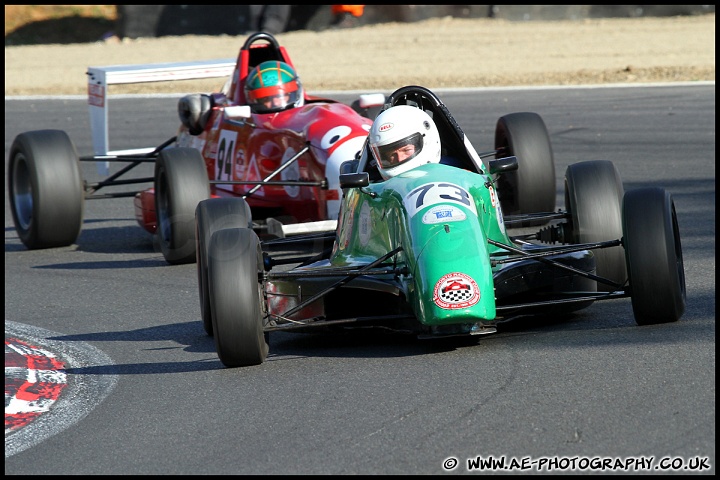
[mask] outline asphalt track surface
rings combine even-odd
[[[390,335],[367,333],[341,336],[280,333],[271,336],[270,356],[264,365],[242,369],[223,369],[200,321],[195,265],[167,266],[147,234],[135,224],[131,199],[87,201],[83,230],[75,246],[28,252],[15,235],[5,189],[6,428],[8,401],[8,371],[8,339],[15,339],[57,358],[66,385],[43,414],[6,434],[5,474],[415,474],[468,473],[468,460],[480,457],[533,462],[558,460],[552,473],[569,473],[570,459],[623,461],[628,469],[583,469],[578,473],[715,473],[715,84],[702,85],[437,91],[477,149],[491,149],[496,118],[514,111],[537,111],[547,123],[555,155],[559,206],[563,206],[563,175],[567,165],[581,160],[610,159],[617,165],[626,189],[658,185],[673,193],[681,232],[688,292],[687,311],[678,323],[645,327],[635,326],[629,299],[598,303],[567,320],[527,320],[511,324],[477,342],[423,342]],[[5,161],[14,135],[31,129],[56,128],[66,130],[82,155],[91,153],[86,100],[71,97],[58,99],[5,100]],[[156,146],[176,131],[176,97],[113,100],[111,111],[111,149]],[[90,181],[97,178],[94,166],[87,164],[82,173]],[[334,98],[349,102],[355,95],[334,94]],[[632,461],[648,459],[647,468]]]

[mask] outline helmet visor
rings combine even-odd
[[[259,88],[251,91],[248,100],[255,111],[260,113],[277,112],[285,109],[290,105],[294,105],[298,102],[301,91],[298,87],[297,82],[295,81],[286,84]]]
[[[416,157],[422,151],[423,145],[423,134],[417,132],[400,140],[381,146],[373,146],[373,151],[377,160],[383,169],[390,169],[406,162]]]

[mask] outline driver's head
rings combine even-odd
[[[378,168],[383,178],[387,179],[426,163],[439,163],[441,155],[441,148],[439,134],[436,126],[431,117],[424,111],[419,108],[406,105],[397,105],[382,112],[376,117],[369,134],[369,146],[378,163]]]
[[[246,78],[245,85],[245,96],[247,102],[256,113],[266,113],[277,112],[289,108],[302,105],[304,97],[301,83],[294,69],[286,63],[279,61],[266,61],[253,68]]]

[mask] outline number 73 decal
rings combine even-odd
[[[454,184],[442,182],[435,182],[422,185],[414,189],[406,195],[403,201],[409,216],[412,217],[419,211],[426,207],[438,204],[444,204],[451,203],[461,205],[470,210],[477,216],[477,212],[475,203],[471,195],[463,188]]]

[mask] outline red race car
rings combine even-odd
[[[259,32],[248,36],[236,60],[100,67],[89,67],[88,88],[94,156],[78,156],[74,144],[63,130],[44,130],[24,132],[15,138],[10,151],[8,174],[11,209],[16,230],[23,244],[30,249],[61,247],[75,242],[81,230],[85,199],[135,196],[135,216],[141,227],[156,236],[165,260],[171,264],[193,263],[196,259],[195,209],[199,202],[210,197],[243,197],[252,209],[251,226],[260,233],[267,232],[270,218],[279,220],[281,224],[316,222],[323,231],[336,220],[342,194],[339,184],[339,169],[342,162],[353,159],[360,151],[375,116],[385,101],[383,93],[362,95],[351,105],[307,94],[300,84],[287,51],[269,33]],[[189,94],[179,100],[178,111],[181,122],[177,135],[155,148],[118,151],[108,150],[107,87],[114,83],[128,83],[221,76],[230,73],[220,92],[209,94]],[[110,162],[125,162],[127,166],[100,182],[91,184],[83,181],[78,161],[97,162],[105,175]],[[272,93],[267,82],[274,76],[288,81],[284,93],[285,104],[266,104],[258,92]],[[149,179],[121,179],[128,171],[144,162],[155,162],[154,177]],[[140,191],[99,194],[99,190],[115,186],[152,181],[152,187]]]

